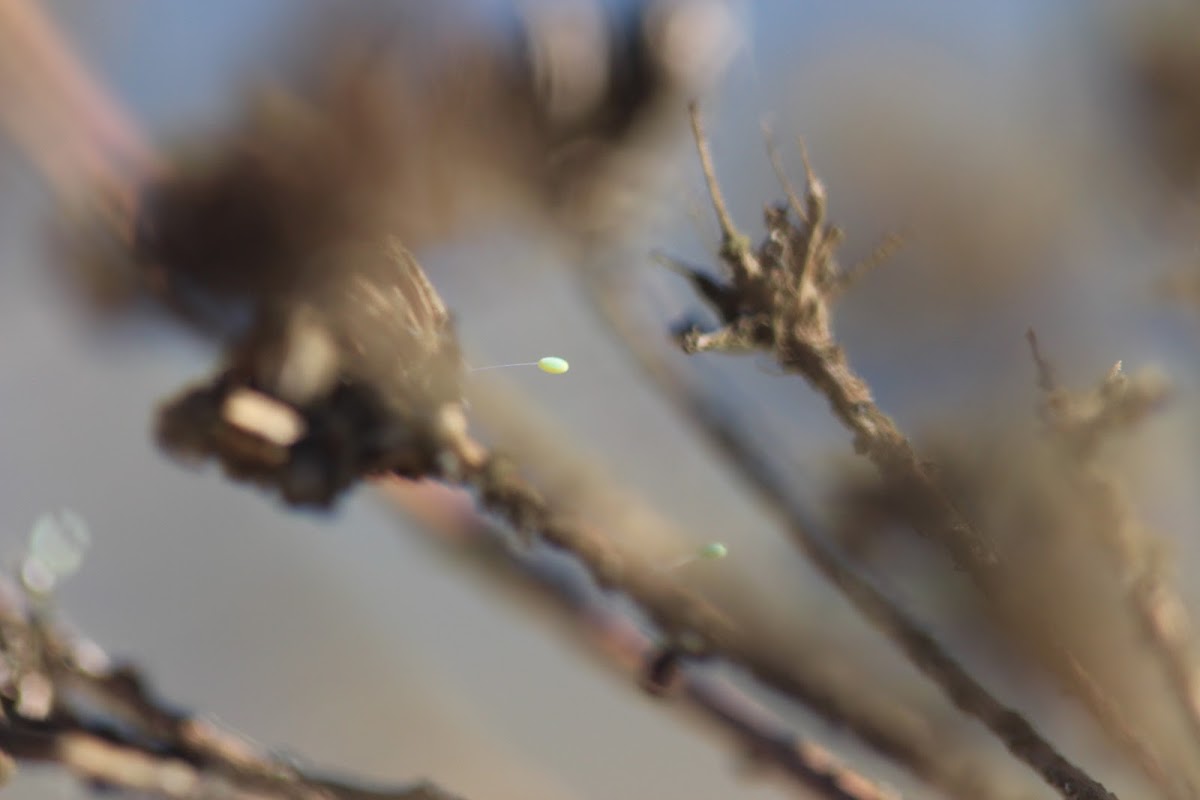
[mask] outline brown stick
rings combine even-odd
[[[1200,674],[1196,665],[1194,633],[1184,604],[1165,573],[1159,538],[1139,521],[1117,480],[1095,463],[1095,453],[1106,439],[1137,423],[1162,404],[1167,388],[1158,381],[1124,376],[1118,363],[1092,392],[1074,394],[1059,385],[1049,359],[1042,352],[1035,332],[1031,327],[1026,333],[1042,396],[1040,411],[1052,443],[1066,456],[1072,478],[1105,513],[1096,515],[1101,521],[1095,541],[1116,570],[1125,601],[1146,642],[1169,682],[1177,705],[1191,731],[1194,744],[1200,743]],[[1148,753],[1141,760],[1153,763]]]
[[[983,722],[1014,755],[1030,764],[1040,774],[1072,779],[1080,774],[1025,719],[998,701],[912,619],[844,562],[825,543],[814,517],[780,481],[757,448],[745,437],[730,409],[718,407],[700,393],[689,389],[682,373],[661,353],[646,345],[653,337],[636,326],[627,312],[630,303],[607,287],[592,282],[586,290],[600,316],[631,353],[649,380],[690,424],[730,464],[812,564],[881,633],[893,641],[909,661],[940,688],[956,707]],[[975,769],[974,786],[962,786],[958,773],[941,770],[933,759],[934,772],[922,776],[956,796],[965,792],[980,798],[993,791]],[[1062,772],[1064,762],[1070,769]]]
[[[732,275],[719,308],[726,326],[712,334],[686,333],[682,341],[685,351],[768,349],[782,369],[802,375],[815,389],[827,397],[836,418],[855,435],[855,450],[867,456],[888,480],[922,501],[928,512],[912,522],[916,528],[948,550],[957,565],[986,587],[999,566],[999,557],[935,483],[913,448],[891,418],[878,407],[866,382],[852,370],[832,334],[830,305],[843,278],[833,259],[840,232],[824,223],[826,199],[806,162],[808,219],[795,225],[783,214],[768,218],[769,236],[756,257],[724,249],[721,254]],[[852,574],[834,570],[835,562],[822,558],[815,560],[875,624],[888,633],[923,672],[937,683],[960,709],[982,721],[1017,756],[1066,798],[1112,799],[1112,794],[1064,756],[1020,715],[998,702],[919,629]],[[808,519],[798,518],[794,511],[789,515],[810,559],[817,552]],[[778,508],[786,501],[782,491],[766,483],[764,475],[752,474],[752,482]],[[743,453],[735,461],[746,471],[747,454]],[[692,124],[695,135],[703,137],[700,124]],[[708,145],[698,140],[697,148],[703,155]],[[728,435],[715,435],[728,448]],[[706,176],[712,176],[711,166],[705,165]],[[733,228],[726,236],[741,235]],[[722,228],[733,224],[722,218]]]
[[[654,639],[642,631],[634,620],[618,610],[576,572],[568,572],[504,543],[507,535],[475,510],[466,494],[433,484],[395,480],[382,485],[389,498],[405,513],[415,516],[430,533],[444,543],[479,556],[479,576],[535,597],[547,608],[571,621],[570,631],[583,639],[604,663],[636,682],[646,679],[647,668],[661,652]],[[691,714],[705,720],[717,733],[736,742],[757,767],[776,771],[824,797],[852,800],[882,800],[898,796],[842,764],[821,746],[797,736],[778,716],[752,699],[727,679],[707,674],[682,661],[667,697],[676,697]]]
[[[60,199],[69,205],[89,193],[100,193],[112,207],[114,224],[128,219],[134,204],[129,177],[155,174],[162,165],[128,116],[79,63],[45,12],[29,0],[3,0],[0,4],[0,131],[7,132],[47,179]]]
[[[150,793],[173,799],[227,798],[241,800],[453,800],[452,796],[427,783],[389,790],[366,788],[313,775],[268,755],[235,734],[167,706],[154,695],[143,676],[130,667],[116,667],[92,645],[49,625],[33,603],[6,581],[0,580],[0,649],[9,668],[0,687],[0,751],[19,761],[57,763],[82,779],[111,787]]]

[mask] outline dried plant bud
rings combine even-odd
[[[364,475],[385,471],[417,475],[429,473],[433,459],[434,423],[443,408],[461,403],[463,364],[448,312],[411,255],[396,243],[381,247],[350,245],[314,258],[338,258],[336,263],[297,267],[298,280],[257,300],[249,333],[236,342],[230,368],[212,385],[191,392],[165,409],[159,426],[160,441],[175,451],[219,458],[232,475],[277,487],[291,503],[325,505]]]
[[[345,171],[308,170],[303,159],[321,138],[293,151],[289,142],[268,154],[266,140],[248,148],[239,138],[196,168],[184,165],[149,194],[138,255],[161,276],[165,299],[189,319],[197,320],[230,344],[230,362],[218,380],[171,403],[160,416],[159,441],[176,453],[218,458],[231,475],[277,488],[290,503],[327,505],[364,475],[389,470],[417,474],[428,471],[430,434],[425,430],[441,407],[461,403],[463,364],[449,313],[410,252],[389,234],[384,219],[368,206],[355,216],[353,202],[374,201],[371,187]]]
[[[504,41],[454,29],[453,44],[435,53],[404,26],[365,24],[362,17],[325,29],[305,49],[291,80],[259,92],[230,130],[189,146],[143,194],[133,250],[149,284],[178,316],[216,335],[228,348],[229,358],[218,379],[172,402],[160,416],[159,439],[177,453],[217,457],[233,475],[275,486],[291,501],[325,504],[365,474],[388,470],[415,475],[438,469],[436,420],[461,403],[464,368],[449,313],[408,249],[446,239],[487,215],[528,215],[580,237],[611,230],[611,187],[650,173],[635,154],[657,149],[686,97],[715,75],[730,55],[729,20],[709,0],[672,0],[616,11],[584,0],[572,6],[528,6],[518,35]],[[567,363],[551,360],[546,370],[564,372]]]
[[[449,314],[412,255],[395,241],[378,244],[350,244],[313,257],[316,263],[298,272],[297,281],[259,301],[259,320],[251,336],[241,345],[235,359],[257,387],[289,403],[303,407],[324,401],[339,384],[372,386],[383,406],[396,413],[428,413],[444,403],[460,401],[463,367]]]

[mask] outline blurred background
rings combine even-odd
[[[843,3],[755,0],[725,7],[730,48],[706,83],[705,113],[732,213],[757,236],[763,203],[779,198],[759,127],[769,117],[793,175],[801,175],[792,140],[802,135],[830,194],[833,219],[847,229],[846,262],[865,257],[884,233],[915,230],[912,244],[847,296],[835,325],[852,361],[909,434],[971,463],[999,502],[1015,502],[1014,456],[993,444],[1035,430],[1037,391],[1024,333],[1032,324],[1066,385],[1093,387],[1116,361],[1168,375],[1172,401],[1155,418],[1104,452],[1140,519],[1164,539],[1183,602],[1200,608],[1196,400],[1200,255],[1196,206],[1200,132],[1200,18],[1181,4],[1139,2]],[[151,424],[158,401],[212,369],[212,346],[145,313],[108,317],[91,313],[47,246],[57,201],[21,147],[0,147],[0,558],[17,565],[34,521],[46,510],[73,508],[87,521],[93,542],[82,569],[56,593],[64,615],[113,654],[142,666],[165,695],[309,766],[395,784],[423,775],[466,798],[775,798],[795,792],[746,772],[724,741],[689,726],[600,666],[558,627],[483,581],[366,487],[330,514],[289,512],[264,494],[169,460],[153,446]],[[718,235],[694,160],[681,104],[652,187],[637,186],[641,203],[584,255],[526,219],[452,230],[415,248],[451,309],[473,364],[510,363],[559,354],[573,366],[562,379],[518,370],[477,379],[519,394],[552,434],[572,442],[695,539],[653,547],[655,559],[721,539],[731,556],[679,576],[746,625],[777,635],[820,675],[910,707],[968,764],[985,764],[1011,798],[1050,795],[975,724],[963,720],[807,566],[727,470],[663,402],[591,309],[577,279],[585,268],[629,286],[628,312],[665,337],[672,321],[699,308],[684,284],[648,258],[654,249],[710,264]],[[168,145],[218,127],[240,110],[248,89],[283,71],[314,14],[330,14],[330,4],[289,0],[48,1],[44,3],[94,77],[120,99],[151,142]],[[1034,715],[1057,743],[1124,797],[1151,797],[1145,782],[1054,683],[1009,650],[1003,634],[982,623],[961,578],[906,538],[864,548],[863,567],[896,592],[1003,698]],[[763,357],[675,356],[696,387],[718,398],[833,528],[865,472],[822,400],[797,378],[775,376]],[[1118,657],[1137,646],[1123,632],[1094,642],[1094,655],[1122,662],[1111,689],[1172,770],[1200,774],[1175,712],[1149,666]],[[764,695],[797,727],[860,769],[913,797],[937,796],[836,729]],[[427,4],[397,3],[410,16],[438,17],[428,30],[507,33],[504,3],[479,1],[443,18]],[[68,776],[29,768],[5,791],[17,798],[87,797]],[[1120,629],[1091,606],[1089,625]],[[21,95],[0,80],[0,104]]]

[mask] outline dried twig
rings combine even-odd
[[[893,641],[914,665],[940,686],[956,705],[974,715],[993,719],[996,726],[1006,731],[1001,740],[1017,742],[1016,732],[1029,723],[1005,708],[911,618],[843,560],[829,546],[819,532],[822,526],[778,476],[738,423],[736,410],[722,406],[688,386],[685,376],[660,353],[647,346],[653,334],[638,328],[628,315],[628,303],[610,286],[592,283],[586,288],[599,313],[638,361],[650,381],[732,466],[767,510],[771,512],[812,564],[876,629]],[[952,796],[964,795],[979,798],[1001,795],[980,764],[957,769],[942,744],[936,752],[921,752],[904,766]]]
[[[0,3],[0,133],[11,136],[67,203],[78,200],[81,192],[103,192],[123,212],[133,207],[128,175],[147,175],[160,168],[154,154],[119,106],[78,63],[39,3],[11,1]]]
[[[754,272],[756,268],[749,238],[739,233],[730,214],[716,178],[713,160],[696,102],[692,102],[689,106],[690,121],[708,191],[721,229],[721,238],[720,252],[740,268]]]
[[[773,130],[769,123],[764,120],[761,127],[768,157],[777,181],[784,189],[791,212],[802,222],[808,223],[808,216],[804,205],[787,176],[786,169],[784,165],[775,139]],[[693,107],[690,111],[694,120],[699,120],[698,108]],[[702,136],[702,131],[694,125],[693,132],[698,138]],[[715,177],[710,187],[715,183]]]
[[[715,731],[737,742],[755,767],[777,771],[824,797],[846,800],[883,800],[897,795],[846,767],[820,745],[797,736],[780,718],[741,691],[730,680],[691,667],[684,658],[669,662],[667,680],[661,684],[647,684],[656,663],[665,664],[670,655],[629,616],[619,610],[583,576],[542,558],[535,552],[509,546],[507,532],[475,511],[469,498],[430,484],[394,481],[384,485],[388,496],[405,512],[416,516],[427,531],[454,546],[456,555],[464,548],[484,560],[478,562],[480,576],[533,596],[546,607],[569,620],[571,633],[584,639],[608,666],[643,684],[652,693],[678,699],[688,711],[709,723]]]
[[[768,350],[782,369],[799,374],[828,399],[835,416],[854,436],[854,450],[869,457],[887,481],[917,500],[924,513],[911,521],[917,530],[946,549],[958,567],[968,572],[985,591],[999,574],[999,556],[942,491],[895,422],[877,406],[866,382],[851,369],[832,332],[832,303],[846,276],[836,263],[835,251],[843,236],[840,230],[825,223],[826,194],[806,161],[808,221],[793,222],[786,206],[767,209],[767,237],[750,260],[737,252],[723,248],[721,255],[731,277],[715,291],[721,301],[711,304],[721,316],[722,327],[708,333],[691,326],[680,332],[680,343],[686,352],[717,350]],[[980,719],[1019,757],[1065,797],[1111,798],[1111,793],[1068,760],[1016,713],[1005,708],[976,685],[980,692],[970,704],[951,692],[959,707]],[[705,296],[714,294],[712,278],[705,276]],[[716,182],[710,166],[705,167],[711,185]],[[698,138],[703,136],[699,124],[693,124]],[[697,149],[703,154],[706,146],[698,140]],[[1014,717],[1025,724],[1012,727]],[[940,684],[948,690],[956,684]],[[726,238],[738,235],[735,229]]]
[[[586,525],[557,513],[531,484],[522,478],[514,462],[489,450],[468,434],[465,414],[457,404],[445,404],[424,425],[413,419],[404,421],[408,428],[372,436],[392,443],[387,451],[370,456],[371,467],[349,462],[348,474],[369,473],[380,464],[405,465],[396,471],[408,479],[431,478],[472,490],[482,508],[496,515],[519,534],[571,553],[584,565],[599,588],[620,592],[632,601],[661,634],[660,647],[678,662],[717,657],[747,670],[761,682],[795,700],[831,722],[849,728],[882,753],[907,763],[921,760],[909,733],[883,729],[838,693],[797,671],[777,648],[747,636],[728,617],[697,596],[664,577],[660,569],[622,551],[609,538]],[[189,454],[219,458],[238,477],[274,486],[287,479],[296,456],[311,458],[308,441],[270,452],[270,458],[260,462],[252,450],[229,444],[253,433],[242,430],[221,416],[230,392],[242,391],[222,378],[209,387],[195,390],[172,405],[172,430],[185,433],[172,442]],[[319,463],[344,461],[345,453],[320,457]]]
[[[260,751],[255,745],[214,724],[168,706],[151,691],[144,676],[131,667],[114,665],[97,646],[50,624],[37,609],[37,598],[28,599],[7,582],[0,581],[0,656],[5,668],[0,687],[0,750],[15,760],[58,763],[82,779],[104,787],[141,791],[172,799],[228,798],[238,800],[454,800],[451,795],[427,783],[393,789],[370,788],[319,777]]]
[[[869,386],[849,366],[832,333],[832,301],[844,276],[833,257],[843,233],[824,223],[826,203],[823,186],[810,177],[807,200],[810,223],[794,226],[785,208],[773,207],[767,213],[768,236],[758,253],[722,253],[732,279],[718,287],[724,302],[713,306],[722,316],[722,327],[710,332],[691,327],[679,333],[685,352],[764,349],[772,352],[782,369],[802,375],[827,398],[837,419],[854,434],[856,451],[867,456],[886,478],[909,488],[915,497],[928,498],[931,517],[917,522],[919,531],[948,549],[958,567],[979,575],[995,567],[996,554],[934,483],[921,459],[890,417],[875,404]]]
[[[1196,661],[1194,635],[1186,608],[1166,574],[1163,545],[1155,534],[1139,522],[1118,481],[1097,463],[1096,454],[1103,441],[1135,425],[1162,405],[1167,390],[1163,382],[1151,374],[1127,378],[1119,362],[1092,392],[1074,394],[1058,385],[1051,364],[1041,352],[1035,332],[1031,328],[1026,335],[1038,373],[1038,385],[1044,394],[1039,409],[1050,439],[1068,458],[1074,479],[1098,509],[1097,543],[1118,572],[1125,599],[1143,635],[1167,677],[1196,742],[1200,744],[1200,676]]]

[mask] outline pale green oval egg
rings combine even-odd
[[[702,558],[715,560],[724,558],[728,554],[728,550],[726,546],[718,541],[707,545],[697,553]]]
[[[538,368],[547,373],[552,374],[563,374],[567,372],[569,368],[569,364],[565,359],[558,357],[548,357],[540,358],[537,364]]]

